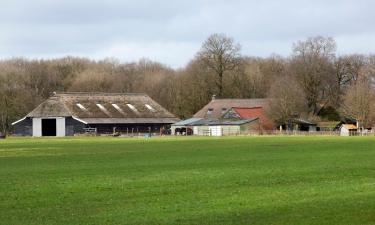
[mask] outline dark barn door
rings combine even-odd
[[[56,119],[42,119],[42,136],[56,136]]]

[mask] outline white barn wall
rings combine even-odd
[[[193,135],[202,135],[201,132],[202,134],[201,128],[198,126],[193,126]]]
[[[233,125],[229,126],[222,126],[222,134],[223,136],[238,135],[240,134],[240,126],[238,125]]]
[[[56,136],[59,137],[65,137],[66,135],[66,131],[65,118],[63,117],[59,117],[61,118],[45,118],[48,119],[56,119]],[[32,136],[35,137],[41,137],[42,135],[42,119],[44,118],[32,118]]]
[[[56,118],[56,136],[59,137],[64,137],[66,135],[65,124],[65,119],[64,117],[62,118]]]
[[[222,127],[220,126],[210,126],[209,128],[211,136],[222,136]]]
[[[350,136],[350,131],[346,128],[345,127],[341,127],[340,132],[340,136]]]
[[[41,118],[32,118],[32,136],[35,137],[41,137],[42,135],[42,127]]]

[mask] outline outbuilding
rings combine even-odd
[[[178,128],[182,123],[186,129],[191,129],[193,135],[204,136],[223,136],[240,135],[244,135],[249,134],[252,132],[259,132],[259,119],[257,118],[252,119],[228,120],[204,119],[195,118],[189,119],[172,125],[172,128]],[[176,135],[176,131],[171,131],[174,132]]]
[[[248,134],[252,131],[259,131],[259,121],[258,117],[253,119],[249,119],[233,120],[235,121],[229,120],[210,120],[208,119],[200,120],[191,124],[193,127],[193,131],[194,135],[213,136],[223,136],[240,135],[244,135]]]
[[[146,133],[157,133],[161,132],[174,123],[180,120],[144,93],[92,93],[70,92],[68,93],[55,93],[23,118],[13,123],[14,129],[14,134],[20,136],[32,136],[36,137],[47,136],[58,136],[56,137],[71,136],[83,133],[92,132],[98,134],[106,134],[119,133],[131,135]]]
[[[191,124],[199,121],[204,119],[200,118],[191,118],[189,119],[183,120],[178,122],[171,125],[171,134],[174,135],[186,135],[193,134],[193,128]]]
[[[213,96],[212,100],[195,114],[193,117],[198,118],[222,120],[242,120],[258,118],[259,128],[263,131],[271,130],[275,130],[276,126],[272,119],[267,114],[266,110],[269,106],[269,99],[231,99],[233,98],[225,99],[219,99]]]
[[[287,124],[284,125],[285,130],[294,131],[302,131],[313,132],[317,131],[317,123],[312,122],[308,120],[300,118],[293,118],[295,119],[290,119]]]
[[[358,130],[357,126],[352,124],[342,124],[340,128],[340,136],[353,136],[357,134]]]

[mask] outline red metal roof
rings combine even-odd
[[[264,112],[263,108],[262,107],[246,108],[235,107],[233,108],[242,119],[258,118],[263,116]]]
[[[243,108],[265,107],[268,103],[268,99],[214,99],[205,106],[192,117],[199,118],[206,118],[219,119],[223,115],[223,111],[227,110],[225,109],[230,109],[234,107]]]
[[[233,110],[243,119],[259,118],[260,122],[262,125],[263,129],[273,129],[275,125],[274,124],[270,118],[267,115],[263,107],[255,107],[249,108],[237,107],[233,107]]]

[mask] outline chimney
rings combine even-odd
[[[212,101],[216,99],[216,95],[212,95]]]

